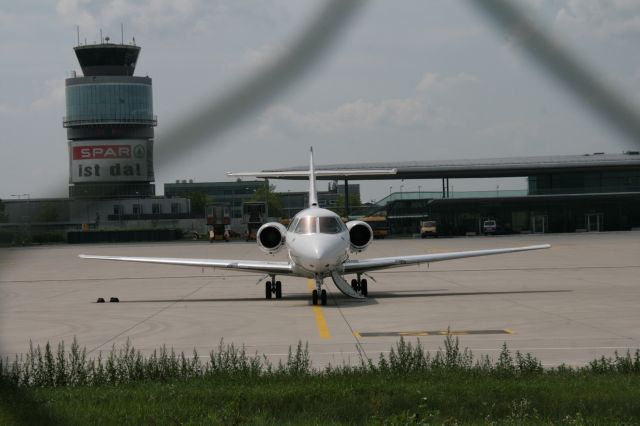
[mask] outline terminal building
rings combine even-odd
[[[640,229],[640,152],[630,151],[622,154],[597,154],[464,160],[420,161],[316,166],[318,170],[395,169],[396,175],[360,175],[349,179],[373,180],[386,179],[437,179],[442,181],[442,192],[396,192],[379,201],[368,210],[365,215],[381,214],[386,215],[391,234],[416,234],[423,220],[437,221],[439,235],[465,235],[481,233],[483,220],[495,220],[498,226],[497,232],[506,233],[582,232]],[[449,179],[476,179],[526,176],[529,188],[518,191],[483,191],[454,193],[450,191]],[[280,170],[264,170],[270,172],[306,170],[305,166]],[[326,177],[334,180],[342,176]]]
[[[466,235],[482,233],[482,222],[489,219],[496,222],[498,233],[594,232],[640,229],[640,153],[633,151],[621,154],[602,154],[439,161],[420,161],[366,164],[319,165],[318,170],[395,169],[396,175],[362,175],[348,179],[374,180],[387,179],[436,179],[442,182],[442,191],[396,192],[367,207],[356,209],[345,205],[351,218],[379,215],[385,216],[391,235],[417,235],[422,220],[436,221],[439,235]],[[165,197],[76,199],[66,200],[5,200],[5,213],[13,224],[40,223],[69,228],[85,222],[100,228],[154,225],[186,226],[178,220],[191,218],[200,222],[187,223],[193,230],[205,227],[202,216],[196,219],[191,212],[187,194],[201,191],[213,202],[230,206],[231,225],[243,229],[243,203],[255,200],[255,193],[268,183],[261,181],[208,182],[200,183],[182,181],[165,185]],[[491,191],[457,192],[450,191],[449,179],[477,179],[525,176],[528,188],[513,191],[496,189]],[[271,212],[268,216],[287,219],[306,206],[306,192],[285,192],[280,194],[282,206],[279,216]],[[319,197],[326,208],[337,209],[337,201],[347,187],[333,182],[345,176],[332,176],[327,190],[319,192]],[[359,186],[349,182],[349,194],[359,193]],[[264,170],[272,173],[280,171],[306,170],[306,166],[282,170]]]
[[[190,179],[186,179],[164,184],[165,197],[187,197],[193,194],[198,193],[206,195],[208,203],[226,207],[229,211],[230,221],[233,230],[242,230],[246,225],[246,210],[243,206],[247,203],[252,203],[266,200],[261,198],[258,192],[265,193],[265,188],[269,185],[269,181],[259,180],[246,180],[211,182],[194,182]],[[275,220],[292,218],[298,212],[308,207],[308,191],[280,192],[275,191],[276,195],[279,200],[278,211],[267,212],[268,216]],[[326,191],[318,191],[318,202],[322,208],[336,209],[343,205],[345,194],[345,186],[330,180]],[[349,197],[353,200],[360,200],[360,184],[350,184],[348,189]]]

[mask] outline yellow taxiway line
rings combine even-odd
[[[331,339],[331,334],[329,329],[321,306],[317,305],[312,305],[319,333],[321,339]],[[315,289],[315,281],[311,279],[308,279],[307,282],[310,293]]]

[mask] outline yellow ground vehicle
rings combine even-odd
[[[421,227],[420,228],[420,234],[422,238],[425,238],[429,236],[436,237],[438,236],[437,225],[436,221],[428,220],[430,221],[421,221],[420,223]]]
[[[373,233],[373,237],[377,239],[382,239],[386,237],[389,233],[389,229],[387,220],[386,216],[379,215],[367,216],[360,219],[365,222],[371,226]]]

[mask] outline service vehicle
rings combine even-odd
[[[429,221],[421,221],[420,224],[420,232],[421,238],[425,238],[430,236],[434,237],[438,237],[437,222],[432,220],[427,220]]]
[[[497,230],[497,225],[495,220],[489,219],[488,220],[484,220],[482,226],[482,232],[485,234],[495,234]]]

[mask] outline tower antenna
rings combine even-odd
[[[79,25],[76,26],[77,32],[77,44],[79,47],[80,43],[80,38]]]
[[[102,45],[103,41],[103,38],[102,29],[100,29],[100,42]]]
[[[121,23],[121,44],[124,44],[124,30],[123,23]]]

